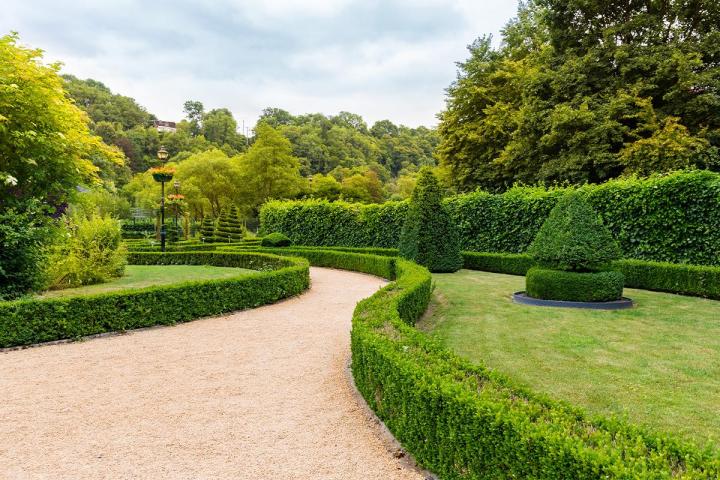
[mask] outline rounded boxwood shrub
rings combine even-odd
[[[560,199],[540,229],[528,251],[540,266],[558,270],[587,272],[601,269],[620,257],[621,253],[618,245],[597,214],[585,200],[581,193],[571,192]]]
[[[280,233],[272,233],[262,238],[261,245],[265,247],[281,247],[290,246],[292,243],[290,239],[286,236]]]
[[[529,296],[540,299],[585,302],[602,302],[618,300],[622,297],[624,282],[623,273],[616,271],[586,272],[572,272],[533,267],[526,274],[526,292]]]
[[[461,268],[463,263],[458,235],[446,209],[442,203],[442,197],[439,184],[431,169],[426,167],[421,169],[418,181],[412,195],[400,238],[399,247],[399,252],[401,256],[426,267],[432,272],[454,272]]]

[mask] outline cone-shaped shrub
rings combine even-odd
[[[223,211],[219,219],[216,234],[220,241],[233,242],[241,242],[245,234],[245,229],[243,224],[239,217],[238,209],[234,205]]]
[[[201,225],[200,232],[200,237],[201,241],[206,243],[210,243],[215,241],[215,222],[213,218],[208,215],[204,217]]]
[[[598,271],[609,264],[613,260],[620,258],[621,253],[618,245],[595,211],[585,200],[580,192],[572,192],[561,198],[553,209],[529,248],[528,253],[543,267],[558,270],[584,272]]]
[[[463,261],[460,251],[459,239],[448,213],[442,203],[442,197],[440,187],[430,168],[423,168],[420,172],[417,184],[412,195],[400,238],[399,246],[400,256],[425,266],[432,272],[453,272],[461,268]]]

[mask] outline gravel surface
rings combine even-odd
[[[0,479],[108,478],[185,479],[421,479],[425,476],[391,453],[392,447],[351,386],[348,374],[350,318],[356,302],[368,296],[385,283],[376,277],[341,271],[312,268],[312,289],[299,297],[257,309],[189,323],[76,342],[0,353]]]

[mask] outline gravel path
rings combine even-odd
[[[370,295],[384,283],[376,277],[334,270],[312,268],[312,288],[300,297],[257,309],[175,326],[0,354],[0,479],[104,478],[191,479],[423,479],[423,475],[393,456],[379,426],[372,420],[354,392],[348,374],[350,317],[357,301]]]

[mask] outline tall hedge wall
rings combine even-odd
[[[588,199],[620,244],[624,257],[663,262],[720,265],[720,175],[704,171],[694,171],[644,179],[626,179],[581,187],[588,195]],[[390,202],[380,205],[364,205],[311,201],[270,202],[262,208],[260,215],[263,230],[282,232],[299,245],[396,248],[407,206],[406,202]],[[518,187],[498,195],[478,192],[450,197],[445,201],[460,234],[462,250],[473,251],[515,253],[524,253],[557,200],[568,189],[558,188],[553,189]]]

